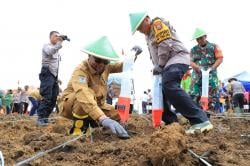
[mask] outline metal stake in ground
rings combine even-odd
[[[206,161],[206,160],[201,157],[203,156],[200,156],[193,152],[192,150],[188,149],[188,150],[192,155],[194,157],[198,159],[200,160],[198,161],[200,161],[207,166],[213,166],[211,164]]]
[[[0,166],[4,166],[4,158],[2,152],[0,150]]]
[[[249,138],[250,140],[250,134],[241,134],[240,136],[243,138]]]
[[[75,138],[68,141],[55,147],[45,151],[41,152],[39,152],[35,155],[30,158],[27,159],[20,162],[14,165],[17,166],[21,166],[32,161],[37,159],[47,154],[60,148],[63,148],[70,143],[71,143],[81,138],[82,137],[87,136],[85,135],[81,135],[76,137]]]

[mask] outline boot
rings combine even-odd
[[[238,107],[234,107],[234,112],[236,113],[240,113],[240,108]]]
[[[243,113],[244,113],[244,109],[242,108],[240,108],[240,112]]]
[[[235,106],[234,111],[236,114],[236,116],[241,116],[239,115],[243,112],[241,108],[240,107],[236,107]]]
[[[205,121],[205,122],[193,125],[187,130],[185,131],[187,135],[188,134],[195,134],[196,132],[200,133],[207,132],[213,129],[213,126],[210,121]]]
[[[81,116],[83,117],[78,116],[75,114],[73,114],[73,126],[70,131],[70,134],[77,136],[85,134],[88,136],[90,135],[90,131],[89,128],[91,127],[93,128],[98,126],[96,122],[87,115],[85,116]]]
[[[85,128],[86,124],[84,124],[84,119],[88,117],[87,116],[82,118],[76,117],[74,114],[73,116],[73,126],[70,131],[70,135],[71,134],[75,136],[83,135],[86,131],[85,132]]]
[[[45,118],[38,117],[37,122],[36,123],[37,127],[41,127],[46,126],[49,124],[45,122],[44,119]]]

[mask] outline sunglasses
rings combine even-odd
[[[94,57],[95,63],[99,64],[103,63],[105,65],[109,64],[111,62],[108,60],[106,60]]]

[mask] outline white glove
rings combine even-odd
[[[112,133],[117,135],[119,138],[126,139],[130,138],[128,134],[124,128],[116,121],[113,120],[109,118],[104,118],[106,119],[101,120],[101,125],[110,129],[111,129]]]

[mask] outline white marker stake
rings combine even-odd
[[[154,75],[153,78],[153,85],[152,92],[153,90],[152,105],[152,116],[153,126],[155,127],[159,127],[161,123],[163,110],[163,102],[162,85],[162,79],[161,75]]]
[[[118,100],[117,105],[117,109],[119,113],[121,120],[121,121],[124,125],[127,121],[129,117],[130,103],[131,92],[132,88],[132,73],[134,62],[134,57],[129,56],[125,56],[124,59],[123,64],[123,68],[121,84],[121,91]]]
[[[210,69],[206,70],[205,72],[205,70],[201,70],[202,74],[202,95],[200,101],[201,105],[204,110],[208,110],[208,105],[209,89],[209,75]]]
[[[0,166],[4,166],[4,158],[2,152],[0,150]]]

